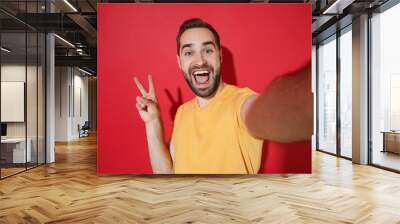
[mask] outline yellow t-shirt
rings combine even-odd
[[[233,174],[246,173],[253,174],[258,172],[260,166],[263,140],[258,139],[250,135],[243,122],[240,116],[240,109],[242,105],[247,98],[255,93],[248,88],[239,88],[231,85],[225,84],[224,88],[203,108],[199,107],[195,98],[179,107],[175,117],[173,133],[172,134],[172,144],[174,152],[174,169],[175,173],[220,174]]]

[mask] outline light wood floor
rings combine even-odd
[[[351,162],[318,152],[313,153],[313,175],[207,176],[145,176],[123,175],[96,175],[96,138],[90,137],[67,144],[56,144],[56,163],[40,167],[0,181],[0,223],[174,223],[374,223],[400,223],[400,175],[368,166],[351,165]]]
[[[1,176],[2,178],[5,177],[15,174],[19,172],[27,170],[24,168],[0,168],[1,170]]]

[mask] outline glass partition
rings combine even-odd
[[[318,61],[318,149],[327,152],[336,154],[336,83],[336,75],[336,34],[319,45],[317,53]]]
[[[45,48],[46,41],[45,34],[16,18],[25,15],[24,13],[44,13],[44,1],[0,1],[0,7],[12,11],[12,13],[5,13],[0,10],[0,42],[1,50],[0,65],[1,69],[0,78],[1,83],[0,88],[1,92],[0,107],[1,134],[0,155],[0,177],[1,179],[39,165],[45,163],[45,61],[46,57]]]
[[[27,71],[26,60],[27,56],[26,49],[26,32],[17,32],[13,33],[1,33],[1,45],[2,49],[1,56],[1,104],[0,108],[1,112],[1,121],[3,128],[1,143],[1,175],[4,177],[20,172],[26,169],[26,162],[30,162],[31,154],[29,150],[29,143],[27,146],[26,135],[26,77]],[[28,152],[26,149],[28,145]]]

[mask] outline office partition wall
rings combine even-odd
[[[8,33],[2,32],[1,37],[2,54],[1,59],[1,99],[1,123],[6,125],[6,133],[3,132],[0,146],[1,154],[1,177],[7,176],[26,170],[26,163],[32,160],[26,160],[28,157],[31,158],[31,150],[30,146],[31,140],[27,145],[26,130],[26,79],[27,75],[26,54],[26,32],[20,32]],[[14,108],[13,105],[19,105]]]
[[[2,137],[0,147],[0,179],[4,178],[37,166],[41,164],[45,163],[45,34],[24,22],[23,18],[29,13],[37,13],[44,12],[43,6],[45,1],[29,1],[9,2],[5,1],[0,3],[1,10],[0,15],[1,24],[0,35],[1,54],[0,58],[1,74],[0,72],[1,90],[1,103],[0,107],[1,115],[1,125],[6,128],[2,133]],[[17,14],[10,13],[6,9],[13,6]]]

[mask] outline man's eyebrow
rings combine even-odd
[[[212,41],[206,41],[208,42],[203,42],[202,44],[203,46],[211,44],[212,45],[215,47],[216,47],[216,44]]]
[[[194,45],[192,44],[185,44],[181,47],[181,51],[182,50],[186,47],[191,47]]]
[[[202,44],[203,46],[210,45],[214,45],[212,46],[216,47],[216,44],[212,41],[205,41],[207,42],[203,42]],[[195,44],[184,44],[183,46],[182,44],[181,51],[185,48],[187,47],[191,47]]]

